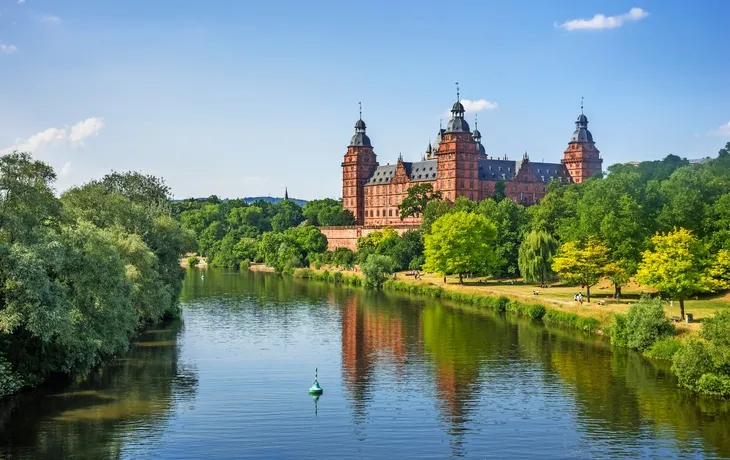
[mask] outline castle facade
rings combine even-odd
[[[465,110],[457,95],[446,129],[439,129],[434,146],[429,144],[420,162],[405,162],[401,156],[395,164],[380,165],[370,140],[366,133],[366,125],[361,116],[355,125],[355,130],[342,163],[343,181],[343,207],[353,212],[358,226],[373,228],[385,226],[406,227],[420,224],[421,216],[414,216],[401,220],[398,206],[406,196],[410,187],[417,184],[430,183],[435,191],[441,191],[444,200],[454,201],[460,195],[476,201],[493,196],[497,182],[504,182],[506,197],[524,205],[536,204],[544,197],[548,182],[555,180],[565,184],[582,182],[601,171],[602,159],[589,130],[587,117],[581,112],[575,123],[576,127],[559,163],[532,162],[526,153],[518,160],[490,157],[481,143],[481,134],[475,125],[473,133],[464,117]]]

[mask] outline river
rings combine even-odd
[[[27,393],[0,405],[0,457],[4,459],[213,459],[486,458],[730,458],[730,403],[694,396],[678,389],[668,366],[649,362],[638,354],[611,349],[604,338],[486,312],[477,313],[433,300],[341,288],[261,273],[241,273],[213,269],[189,272],[182,291],[183,319],[143,333],[127,353],[84,379]],[[317,366],[324,394],[317,402],[307,394]]]

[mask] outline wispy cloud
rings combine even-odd
[[[711,131],[710,134],[717,136],[726,137],[730,137],[730,121],[727,122],[729,123],[724,124],[717,128]]]
[[[71,162],[66,162],[62,167],[60,170],[59,175],[62,176],[67,176],[71,171]]]
[[[621,27],[624,23],[632,21],[638,21],[647,17],[650,13],[640,8],[634,6],[628,13],[612,16],[606,16],[602,14],[597,14],[589,19],[575,19],[567,21],[561,24],[555,24],[556,27],[564,29],[568,31],[583,30],[595,30],[612,29]]]
[[[18,0],[17,3],[18,4],[23,4],[27,1],[25,0]]]
[[[91,117],[79,122],[70,127],[57,128],[53,127],[40,132],[24,140],[18,138],[12,147],[0,149],[0,154],[6,154],[16,150],[18,151],[35,153],[56,147],[61,145],[82,146],[85,139],[98,134],[103,129],[104,125],[103,118],[95,117]]]
[[[13,45],[7,44],[0,42],[0,53],[7,54],[11,54],[16,52],[17,51],[17,47]]]
[[[61,22],[61,18],[60,17],[44,13],[43,12],[40,16],[40,20],[43,22],[48,23],[57,23]]]

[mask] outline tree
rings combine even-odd
[[[540,281],[541,286],[545,281],[555,275],[551,268],[553,256],[557,253],[558,243],[551,235],[544,231],[533,231],[527,234],[519,249],[518,261],[520,273],[527,282],[533,282]]]
[[[393,262],[391,258],[387,256],[376,254],[370,254],[362,267],[361,266],[362,272],[365,276],[364,286],[367,288],[376,289],[380,289],[387,278],[386,275],[393,272]]]
[[[502,276],[515,276],[519,270],[518,263],[519,248],[522,242],[527,227],[528,219],[525,207],[510,200],[503,200],[497,203],[494,199],[488,198],[479,202],[476,212],[480,213],[495,224],[497,229],[497,236],[495,242],[495,251],[496,257],[495,274]]]
[[[507,198],[506,193],[506,186],[504,181],[500,180],[495,183],[494,189],[493,198],[496,202],[499,202]]]
[[[302,208],[293,201],[289,200],[285,200],[276,204],[276,209],[277,211],[271,221],[271,226],[274,232],[283,232],[288,228],[298,226],[304,219],[302,212]]]
[[[421,229],[425,234],[430,233],[432,224],[440,217],[448,213],[453,211],[452,203],[444,200],[436,200],[428,203],[423,212],[423,216],[421,225]]]
[[[606,273],[606,267],[609,262],[609,249],[599,241],[593,238],[589,238],[585,243],[575,242],[567,242],[562,245],[553,260],[552,268],[565,282],[580,284],[586,287],[588,304],[590,302],[590,287],[596,284]]]
[[[408,190],[406,198],[397,206],[400,211],[400,219],[402,220],[410,216],[422,214],[428,203],[435,200],[442,200],[442,195],[440,191],[434,191],[431,183],[424,183],[411,186]]]
[[[354,216],[351,211],[343,209],[341,199],[340,201],[328,198],[320,200],[312,200],[305,203],[302,210],[304,216],[308,223],[315,226],[338,226],[353,225],[355,222]]]
[[[707,262],[706,250],[703,244],[687,229],[681,228],[668,233],[656,234],[652,239],[653,250],[644,251],[642,255],[643,259],[637,273],[637,279],[639,283],[656,288],[659,292],[679,301],[681,318],[685,318],[684,301],[691,296],[708,289],[706,276]]]
[[[495,261],[494,242],[496,235],[496,226],[482,215],[463,212],[455,212],[443,216],[436,220],[432,226],[431,233],[425,236],[425,259],[424,270],[438,273],[444,276],[448,274],[459,274],[459,283],[463,283],[463,275],[469,273],[486,273],[492,269]]]

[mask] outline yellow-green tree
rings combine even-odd
[[[433,223],[430,234],[425,235],[425,259],[424,270],[438,273],[444,276],[448,274],[458,274],[460,283],[463,282],[463,275],[467,273],[486,273],[493,267],[495,259],[494,242],[496,235],[496,226],[482,215],[464,212],[455,212],[440,217]]]
[[[672,299],[679,300],[681,318],[685,317],[684,301],[694,294],[711,289],[708,279],[707,264],[708,260],[705,247],[688,229],[680,228],[668,233],[656,234],[652,239],[652,249],[643,252],[640,266],[636,276],[638,282],[655,288]]]
[[[560,248],[557,255],[553,259],[553,270],[566,282],[580,284],[586,287],[588,304],[590,302],[590,287],[596,284],[606,274],[609,263],[608,255],[610,250],[602,243],[596,239],[591,238],[584,242],[566,242]]]

